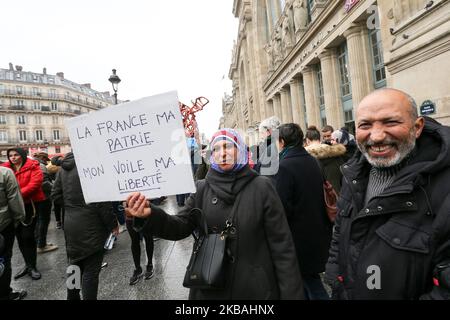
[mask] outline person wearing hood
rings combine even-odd
[[[81,270],[81,289],[83,300],[96,300],[98,291],[99,276],[104,254],[104,246],[107,239],[112,231],[117,237],[118,231],[118,227],[117,220],[112,210],[112,206],[110,202],[86,204],[83,194],[74,156],[72,152],[66,155],[61,164],[61,169],[58,173],[52,191],[52,198],[59,204],[65,206],[64,232],[66,243],[66,248],[69,264],[78,266]],[[67,288],[67,300],[80,300],[80,290]]]
[[[321,138],[320,133],[314,125],[308,128],[306,135],[306,143],[305,150],[319,161],[325,179],[330,182],[336,192],[339,194],[341,187],[342,174],[339,167],[346,162],[346,147],[342,144],[332,144],[332,145],[321,143]]]
[[[222,231],[235,203],[235,213],[232,223],[233,232],[228,236],[226,246],[225,287],[221,289],[190,289],[189,299],[299,299],[303,297],[302,283],[294,246],[282,204],[269,178],[259,175],[249,167],[247,147],[238,133],[231,129],[222,129],[213,135],[210,146],[212,151],[210,162],[211,166],[204,180],[197,181],[197,192],[189,197],[185,208],[176,215],[169,215],[160,208],[152,205],[139,193],[130,194],[127,200],[126,214],[134,216],[135,228],[141,229],[145,232],[152,232],[159,237],[175,241],[188,237],[192,232],[200,227],[199,210],[191,210],[196,207],[202,210],[210,234]]]
[[[37,280],[41,278],[41,273],[36,269],[37,249],[37,245],[35,237],[35,230],[38,216],[40,212],[42,203],[45,199],[45,195],[42,189],[43,175],[38,161],[28,158],[25,150],[20,148],[12,148],[7,150],[7,156],[9,161],[1,165],[13,170],[19,185],[25,206],[26,216],[24,220],[16,229],[16,237],[18,241],[19,248],[23,256],[25,263],[25,267],[18,273],[13,278],[18,279],[28,274],[33,280]]]
[[[306,298],[310,300],[328,300],[329,298],[319,275],[325,271],[332,231],[332,226],[328,218],[325,208],[322,173],[318,163],[303,147],[303,132],[297,124],[288,123],[279,126],[278,148],[280,155],[279,169],[275,178],[277,191],[283,204],[294,242],[302,276]]]
[[[342,167],[344,180],[338,205],[338,212],[327,266],[326,279],[333,289],[333,297],[337,299],[378,299],[389,300],[450,299],[450,128],[442,125],[430,118],[418,117],[416,104],[413,98],[399,90],[385,88],[372,92],[361,101],[356,110],[356,137],[358,148],[353,158]]]

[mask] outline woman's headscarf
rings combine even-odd
[[[217,142],[225,140],[232,143],[236,146],[237,150],[237,157],[236,162],[232,170],[226,172],[238,172],[248,164],[248,151],[247,147],[239,133],[232,129],[226,128],[216,132],[212,137],[211,140],[210,148],[212,151],[214,150],[214,146]],[[224,172],[215,161],[214,156],[214,151],[212,153],[210,158],[211,168],[214,170],[221,173],[225,173]]]

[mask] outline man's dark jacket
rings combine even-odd
[[[295,147],[287,152],[283,159],[280,159],[279,170],[275,178],[277,191],[282,201],[294,241],[302,275],[313,275],[324,271],[327,260],[332,231],[332,227],[325,210],[323,187],[323,178],[321,170],[317,161],[302,147]]]
[[[370,166],[362,154],[358,150],[353,159],[342,167],[344,180],[338,204],[338,215],[332,241],[326,274],[327,281],[333,284],[333,297],[339,299],[450,299],[450,128],[441,125],[428,117],[425,122],[425,127],[404,167],[398,172],[393,183],[378,196],[372,199],[364,206],[365,193],[367,188]]]

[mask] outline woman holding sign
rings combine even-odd
[[[176,215],[169,215],[160,208],[152,205],[139,193],[133,193],[127,199],[126,214],[134,216],[134,225],[135,229],[154,234],[159,237],[170,240],[179,240],[185,238],[203,227],[201,221],[205,221],[209,235],[226,231],[225,260],[223,273],[225,278],[224,285],[218,289],[198,288],[191,288],[189,299],[303,299],[303,291],[300,273],[293,242],[282,204],[271,182],[268,178],[259,175],[249,167],[247,147],[238,133],[231,129],[223,129],[213,135],[211,145],[212,154],[210,160],[211,166],[205,179],[197,182],[197,193],[190,196],[184,209]],[[196,246],[194,252],[198,251]]]

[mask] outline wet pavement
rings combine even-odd
[[[188,290],[182,286],[185,270],[189,260],[192,247],[192,236],[176,242],[161,239],[155,242],[153,260],[155,271],[154,276],[148,280],[141,279],[137,284],[130,286],[129,281],[134,269],[130,246],[131,242],[127,231],[119,234],[115,247],[105,255],[104,260],[109,265],[101,271],[98,296],[98,300],[182,300],[188,298]],[[66,300],[66,277],[67,259],[63,231],[55,227],[54,215],[52,219],[49,228],[47,242],[58,245],[59,249],[55,251],[39,254],[37,258],[37,267],[43,277],[39,280],[33,280],[28,276],[12,281],[11,286],[15,289],[22,289],[28,292],[26,299],[37,300]],[[15,240],[12,264],[14,275],[23,267],[23,260]],[[176,213],[178,209],[174,196],[167,199],[162,206],[170,214]],[[141,242],[141,263],[144,269],[146,261],[144,244]]]

